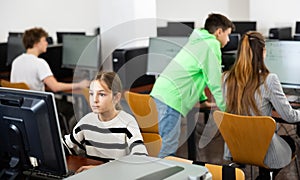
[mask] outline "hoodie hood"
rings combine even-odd
[[[213,42],[214,42],[218,41],[221,48],[221,44],[216,38],[216,36],[208,32],[207,30],[203,29],[194,29],[189,39],[191,42],[192,43],[196,43],[200,41],[207,40],[211,40]],[[209,42],[211,42],[209,41],[207,41]]]

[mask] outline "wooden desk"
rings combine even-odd
[[[99,161],[87,158],[81,156],[77,156],[71,155],[69,157],[68,155],[66,159],[67,161],[67,165],[69,170],[74,171],[75,171],[82,166],[89,165],[100,165],[104,163],[101,161]]]
[[[293,124],[297,125],[296,128],[296,133],[299,138],[300,136],[300,122],[296,123],[290,123],[282,119],[280,115],[274,110],[272,112],[272,116],[276,122],[281,123],[289,124]],[[290,103],[293,108],[295,109],[299,109],[300,107],[300,103]]]

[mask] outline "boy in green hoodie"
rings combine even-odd
[[[204,91],[206,86],[209,88],[216,101],[216,104],[220,110],[225,110],[225,105],[222,94],[221,85],[221,48],[225,46],[229,40],[228,36],[234,28],[233,23],[226,17],[220,14],[210,14],[206,20],[205,23],[204,29],[195,29],[190,36],[188,41],[176,56],[172,60],[157,79],[150,94],[154,99],[157,106],[159,122],[159,132],[162,138],[162,147],[159,154],[161,158],[171,155],[175,155],[178,145],[180,129],[181,116],[186,116],[196,103],[206,101],[207,98]]]

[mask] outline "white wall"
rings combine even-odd
[[[203,27],[205,19],[207,18],[208,14],[212,13],[220,13],[226,15],[229,19],[236,20],[249,20],[249,0],[208,0],[210,1],[202,0],[186,0],[182,1],[166,0],[158,0],[156,5],[157,9],[157,17],[160,19],[168,21],[168,20],[173,21],[194,21],[197,27]]]
[[[202,27],[205,19],[210,12],[216,12],[221,13],[225,15],[232,20],[246,20],[257,21],[257,30],[261,32],[266,36],[268,35],[269,28],[278,27],[288,26],[293,28],[291,33],[294,33],[295,29],[295,22],[300,20],[300,13],[299,9],[300,5],[300,1],[298,0],[229,0],[208,0],[210,1],[202,0],[190,0],[180,1],[166,0],[161,1],[157,0],[157,17],[163,19],[175,20],[180,21],[195,21],[198,27]]]
[[[93,30],[101,24],[99,15],[99,9],[98,0],[89,0],[85,1],[79,0],[50,0],[46,1],[42,0],[0,0],[0,20],[1,24],[0,33],[0,42],[7,42],[8,31],[13,31],[22,32],[26,29],[33,27],[43,27],[56,41],[56,31],[63,30],[81,31],[85,31],[90,34],[95,32]]]
[[[101,33],[102,55],[103,59],[108,59],[106,68],[112,70],[111,60],[109,59],[110,55],[114,49],[125,45],[129,46],[146,45],[148,42],[137,40],[156,35],[156,24],[152,22],[156,15],[156,0],[150,0],[89,0],[85,1],[79,0],[49,0],[45,1],[37,0],[0,0],[0,20],[1,24],[0,33],[0,42],[7,42],[8,31],[18,32],[22,32],[26,29],[33,27],[43,27],[56,42],[56,31],[84,31],[88,34],[94,34],[97,27],[101,27]],[[144,17],[148,20],[143,21]]]
[[[250,0],[250,7],[249,5],[250,15],[251,19],[255,20],[259,23],[257,23],[258,28],[263,34],[267,36],[269,28],[278,27],[293,27],[292,32],[294,35],[295,29],[295,23],[296,21],[300,21],[300,11],[299,9],[300,5],[300,1],[298,0],[283,0],[285,1],[279,0]]]

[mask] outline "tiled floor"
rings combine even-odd
[[[222,136],[217,132],[210,142],[203,148],[198,147],[200,136],[201,138],[204,136],[203,133],[204,128],[206,125],[203,120],[203,114],[200,113],[198,117],[199,118],[196,124],[196,128],[195,135],[196,133],[195,146],[197,154],[197,161],[201,161],[218,164],[229,164],[222,158],[223,154],[223,148],[224,142]],[[276,177],[275,180],[296,180],[300,179],[297,172],[295,162],[296,161],[292,161],[288,166],[282,169]],[[186,132],[186,119],[183,119],[182,124],[182,130],[180,142],[181,145],[177,152],[177,156],[181,157],[186,158],[188,157],[187,148],[186,137],[189,132]],[[288,133],[294,138],[297,143],[297,149],[296,153],[298,157],[298,169],[300,164],[300,149],[299,151],[300,143],[300,139],[295,134],[295,125],[288,125],[284,124],[279,130],[279,134],[284,134]],[[250,166],[246,166],[243,170],[245,172],[246,180],[251,179]],[[258,168],[253,167],[253,180],[258,174]]]

